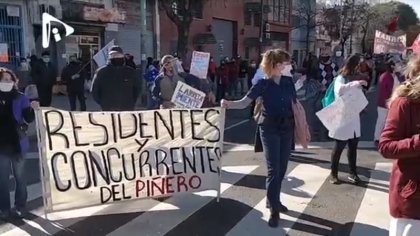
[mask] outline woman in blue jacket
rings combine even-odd
[[[25,175],[25,155],[28,151],[29,147],[29,141],[26,135],[27,124],[34,120],[34,110],[40,106],[37,101],[30,102],[28,97],[18,91],[17,86],[18,80],[15,74],[11,71],[5,68],[0,68],[0,158],[0,219],[6,220],[13,215],[20,218],[24,216],[27,197],[27,189]],[[11,167],[13,170],[13,175],[16,183],[15,198],[15,209],[11,211],[9,189],[9,176],[11,172]]]
[[[268,175],[266,180],[267,196],[267,206],[270,210],[270,218],[268,222],[270,227],[277,227],[280,217],[279,213],[289,211],[280,201],[280,196],[281,184],[286,172],[289,158],[290,157],[294,131],[294,115],[292,106],[292,102],[296,100],[296,93],[292,77],[284,76],[287,72],[285,70],[290,64],[290,55],[285,51],[278,49],[274,49],[266,52],[263,57],[261,65],[262,72],[266,75],[265,79],[258,80],[252,87],[246,96],[237,101],[230,101],[222,100],[222,106],[231,109],[243,109],[252,103],[252,101],[260,97],[262,98],[262,102],[261,115],[258,121],[258,129],[262,143],[268,170]]]

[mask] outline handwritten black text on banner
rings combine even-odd
[[[219,109],[207,109],[185,110],[181,109],[115,113],[93,112],[82,112],[76,113],[50,109],[42,109],[38,115],[39,121],[38,131],[41,137],[42,149],[41,153],[44,172],[42,180],[48,191],[43,197],[47,199],[46,206],[47,212],[98,205],[120,201],[152,197],[167,196],[183,192],[193,192],[210,189],[219,189],[220,183],[220,161],[222,153],[224,118],[224,110]]]

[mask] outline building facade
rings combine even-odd
[[[19,0],[0,0],[0,55],[3,45],[8,45],[9,62],[0,62],[5,66],[17,68],[19,64],[20,58],[32,55],[40,56],[43,51],[50,51],[52,62],[61,70],[67,62],[69,55],[76,54],[90,68],[89,72],[93,71],[96,67],[95,63],[91,63],[93,56],[104,46],[112,40],[123,48],[125,52],[133,55],[136,63],[141,64],[141,54],[157,56],[156,29],[156,19],[157,0],[146,0],[146,29],[144,37],[145,47],[145,52],[140,52],[141,36],[141,24],[140,0],[33,0],[29,1]],[[58,23],[52,22],[52,26],[57,26],[62,40],[56,43],[52,35],[48,49],[42,48],[42,15],[45,12],[74,28],[74,33],[66,38],[64,27]]]
[[[291,0],[263,0],[263,7],[260,0],[212,0],[206,2],[202,9],[202,12],[197,12],[190,28],[188,48],[188,54],[186,60],[188,65],[193,50],[197,50],[210,52],[218,64],[223,57],[229,57],[240,56],[244,58],[257,60],[259,52],[271,47],[278,47],[289,49],[291,9]],[[160,47],[161,55],[168,54],[174,54],[177,50],[177,36],[178,34],[176,26],[168,17],[163,10],[159,13],[160,17]],[[263,38],[263,43],[260,43],[260,26],[262,25],[264,29]]]
[[[315,52],[316,32],[316,17],[318,11],[316,5],[316,0],[293,0],[292,26],[293,28],[291,32],[291,50],[293,58],[300,67],[305,57],[308,52]]]

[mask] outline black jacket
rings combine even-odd
[[[95,74],[93,79],[92,94],[94,99],[101,107],[103,111],[133,111],[140,92],[140,83],[136,71],[126,66],[113,66],[109,64],[98,69]]]
[[[33,81],[36,85],[41,86],[52,86],[56,83],[57,71],[56,67],[52,64],[50,63],[44,63],[44,62],[40,60],[35,63],[34,62],[34,67],[32,69],[31,73],[33,77]]]
[[[84,84],[86,76],[84,72],[82,70],[81,72],[82,66],[82,65],[78,63],[74,62],[69,64],[63,68],[61,76],[61,79],[66,82],[67,87],[67,91],[70,93],[79,93],[84,91]],[[79,73],[80,77],[76,79],[72,79],[73,74],[74,75],[78,73]]]

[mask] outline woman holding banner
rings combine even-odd
[[[390,179],[389,190],[389,205],[390,213],[392,217],[389,232],[389,236],[410,236],[419,235],[420,227],[420,157],[420,127],[419,123],[420,111],[420,55],[410,60],[407,67],[406,75],[407,81],[395,89],[389,103],[389,110],[379,144],[379,151],[385,158],[394,160]]]
[[[290,55],[286,52],[279,49],[275,49],[265,52],[261,64],[261,68],[266,77],[260,80],[252,86],[247,95],[240,100],[234,101],[230,101],[222,100],[221,105],[226,108],[231,109],[243,109],[250,105],[253,101],[260,97],[262,98],[261,114],[257,120],[258,125],[256,138],[261,140],[266,160],[268,171],[268,175],[266,180],[267,196],[267,206],[270,210],[270,217],[268,223],[269,227],[277,227],[280,217],[279,212],[288,212],[288,208],[281,204],[280,198],[281,184],[286,172],[289,158],[291,154],[291,150],[295,124],[292,102],[296,100],[296,93],[293,81],[291,77],[284,76],[285,70],[290,64]]]
[[[0,219],[6,220],[13,215],[20,218],[24,216],[27,197],[27,189],[25,177],[25,169],[24,167],[25,161],[24,157],[29,147],[29,141],[26,135],[27,123],[34,121],[34,110],[40,106],[37,101],[30,102],[28,98],[17,90],[18,79],[14,73],[8,69],[4,68],[0,68]],[[15,198],[15,208],[12,215],[10,203],[10,195],[9,190],[10,184],[9,177],[12,167],[13,175],[16,183]]]

